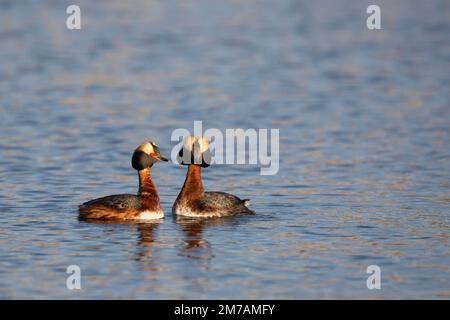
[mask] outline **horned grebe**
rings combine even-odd
[[[159,149],[154,141],[146,141],[135,149],[131,162],[133,168],[138,171],[139,181],[139,190],[137,195],[129,194],[123,194],[107,196],[89,201],[79,206],[79,219],[86,219],[113,220],[127,220],[136,219],[140,220],[147,219],[156,219],[163,218],[164,214],[160,206],[160,199],[150,174],[150,167],[159,160],[164,161],[169,161],[161,155]]]
[[[203,189],[201,175],[201,167],[208,167],[211,160],[211,156],[207,139],[202,137],[188,136],[185,140],[181,149],[178,155],[178,162],[183,165],[189,165],[184,184],[172,208],[173,213],[180,216],[199,217],[214,217],[227,216],[242,213],[255,213],[246,207],[249,203],[250,199],[241,199],[231,194],[223,192],[204,192]],[[186,154],[187,160],[182,156]]]

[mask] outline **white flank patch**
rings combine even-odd
[[[212,217],[219,217],[225,215],[223,212],[207,212],[209,213],[201,212],[201,213],[193,211],[188,206],[182,205],[178,205],[174,208],[173,213],[179,216],[192,217],[205,217],[203,218]]]
[[[144,211],[140,213],[138,218],[136,219],[143,220],[147,220],[160,219],[164,217],[164,215],[163,211]]]

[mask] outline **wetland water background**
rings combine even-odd
[[[66,7],[72,3],[65,1],[4,1],[0,2],[0,298],[137,298],[141,299],[178,298],[450,298],[450,149],[449,136],[450,40],[450,6],[448,1],[376,1],[382,10],[382,31],[368,31],[365,24],[367,1],[77,1],[82,11],[82,30],[72,31],[65,29]],[[92,198],[119,193],[134,193],[137,189],[137,175],[129,164],[133,149],[147,137],[155,138],[164,154],[170,157],[172,129],[181,128],[193,129],[193,120],[203,120],[203,128],[280,128],[280,170],[276,176],[260,176],[258,166],[217,165],[204,170],[204,186],[209,190],[222,190],[252,200],[256,215],[204,221],[177,221],[169,211],[183,182],[186,168],[170,163],[158,163],[152,172],[167,216],[161,224],[97,224],[77,221],[77,205]],[[66,267],[73,264],[81,266],[82,291],[66,290]],[[366,289],[367,265],[379,265],[382,272],[382,290]]]

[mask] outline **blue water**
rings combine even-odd
[[[65,26],[67,1],[1,1],[0,7],[0,298],[90,299],[123,298],[153,299],[308,298],[450,298],[450,6],[448,1],[376,1],[382,11],[382,30],[371,31],[366,28],[366,9],[370,1],[82,1],[77,1],[82,11],[82,29],[70,31]],[[137,192],[137,177],[130,165],[131,151],[146,138],[154,137],[164,155],[170,156],[172,131],[177,128],[193,129],[193,120],[203,120],[203,128],[280,128],[280,171],[274,176],[262,176],[258,166],[216,165],[204,170],[204,184],[207,189],[231,192],[243,198],[251,198],[256,215],[201,221],[179,221],[169,212],[183,182],[186,168],[172,163],[158,163],[152,172],[167,217],[159,224],[102,224],[77,221],[77,205],[103,195]],[[81,266],[81,291],[66,289],[66,267],[73,264]],[[381,269],[381,290],[366,289],[366,267],[377,264]]]

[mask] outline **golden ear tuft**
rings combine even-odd
[[[186,149],[191,152],[194,144],[197,140],[197,139],[194,135],[190,135],[190,136],[185,137],[184,143],[183,144],[185,149]]]
[[[203,137],[197,138],[196,136],[192,135],[185,137],[183,145],[185,149],[191,152],[193,151],[193,146],[196,142],[199,144],[201,153],[205,152],[209,147],[209,143],[207,139],[208,138]]]
[[[198,142],[200,146],[200,152],[202,153],[206,151],[209,147],[209,143],[207,139],[208,138],[202,137],[201,136],[198,140]]]
[[[141,151],[147,154],[150,154],[154,152],[154,149],[151,142],[147,140],[136,148],[136,151]]]

